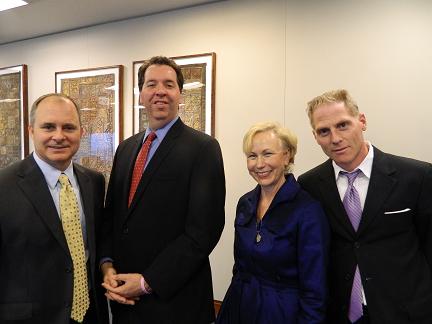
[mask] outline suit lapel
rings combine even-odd
[[[141,179],[134,197],[130,207],[128,215],[132,212],[138,202],[149,184],[152,178],[156,173],[165,158],[166,158],[176,142],[176,138],[180,135],[183,129],[184,125],[179,118],[172,126],[159,146],[146,168]]]
[[[352,237],[355,233],[355,232],[345,210],[338,191],[335,178],[334,171],[331,160],[327,160],[323,166],[323,171],[320,175],[320,188],[319,186],[320,193],[323,198],[322,200],[326,205],[326,210],[330,212],[331,215],[327,215],[333,218],[341,227],[343,230],[343,232],[339,234],[344,234],[348,237]]]
[[[22,161],[21,167],[18,173],[18,185],[32,204],[37,214],[46,225],[49,230],[64,250],[67,255],[69,255],[69,250],[63,231],[60,219],[47,184],[43,174],[31,155]]]
[[[374,147],[374,157],[371,175],[366,199],[361,220],[358,231],[359,236],[367,227],[378,214],[379,216],[379,212],[387,198],[397,183],[397,178],[395,177],[396,171],[386,160],[385,154]]]

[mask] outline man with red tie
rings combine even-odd
[[[131,137],[119,145],[114,161],[107,194],[104,233],[104,237],[99,250],[106,294],[110,300],[114,324],[169,323],[212,323],[214,316],[211,271],[208,257],[220,238],[224,223],[225,181],[221,151],[218,143],[214,138],[186,126],[177,115],[184,81],[181,70],[175,62],[165,57],[154,57],[141,67],[138,74],[140,94],[140,101],[145,107],[150,126],[145,131]]]

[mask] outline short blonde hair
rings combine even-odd
[[[310,122],[311,126],[314,127],[312,119],[312,116],[317,107],[323,104],[326,104],[343,102],[349,113],[354,117],[359,115],[359,109],[356,102],[352,98],[347,90],[343,89],[337,89],[326,92],[321,95],[317,96],[307,103],[307,109],[306,109]]]
[[[252,147],[252,142],[255,135],[259,133],[269,131],[274,133],[281,141],[283,148],[289,151],[290,155],[290,159],[288,164],[285,169],[285,174],[291,173],[294,162],[294,158],[297,151],[297,136],[293,132],[286,128],[284,128],[277,123],[273,122],[261,122],[251,126],[244,136],[243,141],[243,152],[247,155],[251,153]]]

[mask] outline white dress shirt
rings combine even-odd
[[[373,147],[370,142],[367,142],[368,146],[368,153],[364,160],[360,164],[356,169],[360,169],[361,171],[354,181],[353,185],[359,194],[362,210],[364,209],[365,202],[367,194],[372,169],[373,161],[374,154]],[[345,195],[345,193],[348,187],[348,181],[347,177],[340,174],[341,171],[350,173],[346,170],[345,170],[339,166],[333,161],[332,163],[334,169],[336,182],[340,197],[342,202]],[[362,290],[363,304],[366,305],[366,299],[363,287],[362,285]],[[360,274],[362,270],[359,268]]]

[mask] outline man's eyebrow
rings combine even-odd
[[[315,129],[316,132],[323,131],[323,130],[327,130],[330,128],[326,126],[327,127],[320,127]]]

